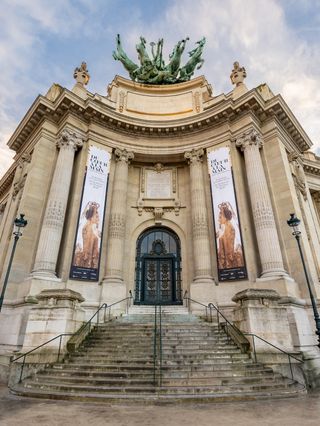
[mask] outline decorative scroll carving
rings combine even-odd
[[[66,129],[63,129],[59,136],[58,140],[56,144],[59,149],[72,149],[77,152],[78,148],[82,147],[84,143],[84,138],[79,134],[68,128],[64,128]]]
[[[114,152],[116,159],[117,162],[121,162],[130,163],[130,162],[134,157],[134,153],[126,150],[127,149],[122,149],[116,148]]]
[[[142,194],[143,193],[145,192],[145,169],[143,168],[141,168],[141,186],[140,190]]]
[[[197,91],[194,95],[194,104],[196,112],[200,113],[200,93],[198,92]]]
[[[122,113],[124,109],[124,105],[125,93],[122,91],[120,91],[119,96],[119,112],[121,112]]]
[[[250,129],[250,130],[235,138],[233,140],[236,144],[237,147],[240,147],[241,151],[244,151],[247,147],[251,145],[255,145],[260,149],[263,145],[263,141],[261,135],[254,129]]]
[[[174,195],[177,191],[177,169],[174,169],[172,175],[172,193],[174,193]]]

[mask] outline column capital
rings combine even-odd
[[[68,128],[64,128],[59,135],[58,140],[56,144],[59,149],[66,148],[72,149],[75,151],[83,146],[84,142],[84,138],[78,133]]]
[[[259,150],[263,146],[263,142],[261,134],[259,133],[254,129],[250,129],[232,140],[236,143],[236,147],[240,147],[241,151],[245,151],[245,150],[248,146],[253,145],[257,146]]]
[[[114,152],[116,159],[117,162],[121,161],[122,162],[130,163],[130,162],[134,157],[134,153],[125,149],[122,149],[116,148]]]
[[[200,162],[202,162],[202,158],[204,154],[204,152],[203,148],[198,148],[200,149],[194,149],[191,151],[189,151],[185,152],[184,157],[188,162],[190,164],[194,164]]]

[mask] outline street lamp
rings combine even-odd
[[[20,217],[15,219],[14,222],[14,231],[13,233],[14,237],[14,241],[11,254],[10,257],[6,274],[0,298],[0,311],[1,311],[3,303],[5,293],[11,268],[14,255],[17,243],[19,239],[22,235],[22,230],[27,224],[27,220],[24,219],[25,214],[20,214]]]
[[[316,332],[315,332],[318,336],[318,346],[320,349],[320,319],[316,303],[311,287],[309,277],[307,271],[301,246],[300,239],[301,232],[299,229],[300,220],[295,216],[295,213],[290,213],[290,219],[286,223],[293,229],[292,235],[296,238],[304,271],[308,288],[311,301],[314,315],[314,319],[316,324]]]

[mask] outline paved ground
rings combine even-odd
[[[74,402],[54,401],[17,397],[10,394],[5,386],[0,385],[0,426],[29,426],[33,425],[50,426],[98,426],[102,425],[111,426],[177,426],[181,425],[186,426],[255,426],[259,425],[268,426],[301,426],[318,425],[320,417],[320,393],[314,394],[293,399],[272,400],[229,403],[158,406],[98,404],[89,404]]]

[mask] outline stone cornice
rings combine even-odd
[[[230,98],[222,101],[207,108],[202,112],[193,116],[165,122],[138,119],[116,112],[110,101],[97,95],[93,95],[84,100],[65,88],[54,103],[42,96],[38,96],[8,142],[9,148],[19,151],[31,134],[44,118],[58,124],[70,113],[86,123],[96,123],[102,126],[124,134],[150,138],[170,136],[170,137],[186,135],[212,128],[226,121],[231,122],[247,114],[251,114],[261,124],[269,120],[274,119],[284,128],[296,147],[301,152],[306,151],[312,145],[310,140],[280,95],[276,96],[265,102],[258,90],[253,89],[234,101]]]
[[[0,201],[4,195],[11,190],[10,189],[10,188],[14,178],[16,168],[18,163],[16,162],[11,165],[11,166],[7,171],[0,181]]]
[[[303,163],[303,167],[305,172],[312,175],[320,176],[320,162],[315,162],[304,158],[302,159]]]

